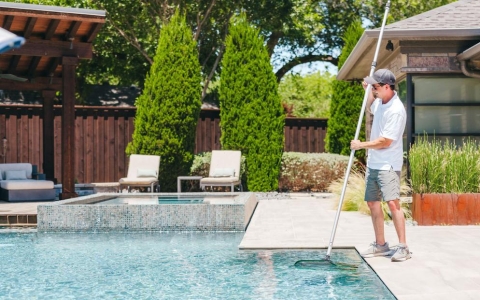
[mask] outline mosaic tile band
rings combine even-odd
[[[235,197],[228,200],[224,199],[198,204],[156,204],[152,205],[146,204],[139,205],[123,204],[103,204],[98,202],[123,196],[123,194],[104,193],[75,198],[37,206],[37,228],[39,232],[116,231],[245,231],[258,202],[254,193],[234,193]],[[196,193],[191,195],[197,197],[201,195],[214,199],[224,193]],[[149,197],[153,194],[128,194],[128,198],[137,197]],[[173,194],[164,193],[152,195],[177,196],[181,194]],[[223,194],[232,197],[231,193]],[[185,192],[181,197],[188,196]]]

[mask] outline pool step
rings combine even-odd
[[[0,215],[0,227],[36,227],[37,225],[37,215],[35,214],[8,214],[6,215]]]

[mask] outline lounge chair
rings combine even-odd
[[[212,188],[215,186],[230,186],[232,193],[234,190],[234,186],[239,185],[242,192],[243,190],[240,175],[241,151],[221,150],[213,150],[211,160],[209,172],[209,177],[203,178],[200,181],[200,187],[204,190],[206,186],[210,186]]]
[[[130,157],[128,170],[127,177],[119,179],[120,190],[126,186],[128,191],[130,191],[132,187],[150,187],[150,192],[160,191],[160,187],[158,179],[158,172],[160,164],[160,156],[152,155],[146,155],[132,154]]]

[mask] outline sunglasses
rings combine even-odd
[[[378,86],[372,85],[372,89],[375,90],[377,90],[379,88],[385,86],[383,85],[387,85],[383,83],[379,83]]]

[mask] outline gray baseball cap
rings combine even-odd
[[[368,76],[364,78],[364,81],[368,84],[374,84],[381,83],[391,85],[395,85],[396,80],[395,76],[390,70],[386,69],[379,69],[374,73],[372,77]]]

